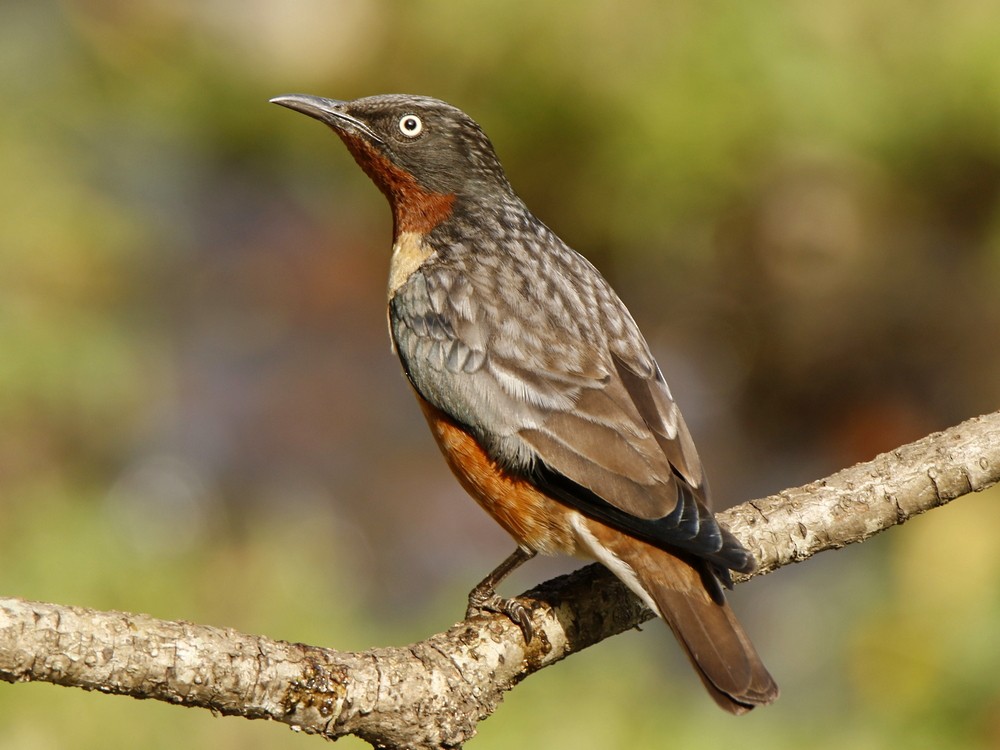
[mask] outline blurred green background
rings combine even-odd
[[[0,594],[143,612],[348,649],[413,642],[457,620],[468,588],[512,549],[510,541],[464,495],[439,458],[388,345],[383,306],[391,221],[383,200],[332,135],[316,123],[266,103],[272,95],[303,91],[341,99],[397,90],[438,96],[465,108],[490,133],[517,189],[540,217],[605,271],[647,334],[692,428],[722,506],[816,478],[1000,405],[1000,6],[990,0],[742,3],[695,0],[470,3],[343,0],[7,1],[0,16]],[[1000,746],[1000,494],[967,497],[861,546],[821,556],[735,591],[736,606],[784,691],[777,705],[734,720],[709,702],[664,628],[651,623],[531,678],[508,698],[470,747],[716,747],[729,740],[745,748],[988,748]],[[275,726],[42,685],[0,686],[0,748],[296,748],[319,743]],[[574,565],[568,561],[533,561],[518,574],[510,592]]]

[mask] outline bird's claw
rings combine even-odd
[[[503,598],[491,590],[480,590],[478,588],[470,592],[466,614],[466,619],[483,612],[490,612],[504,615],[517,625],[522,632],[526,643],[530,643],[533,637],[533,626],[531,622],[530,610],[516,598]]]

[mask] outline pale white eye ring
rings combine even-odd
[[[423,123],[420,117],[414,114],[405,114],[400,119],[398,123],[398,128],[403,135],[409,138],[414,138],[420,135],[423,129]]]

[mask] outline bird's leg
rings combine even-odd
[[[472,590],[469,595],[466,616],[468,618],[481,611],[495,612],[506,616],[519,626],[527,644],[532,640],[533,632],[528,609],[515,598],[501,598],[494,589],[512,572],[521,565],[535,556],[536,552],[519,546],[516,550],[502,562],[479,583]]]

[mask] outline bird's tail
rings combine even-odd
[[[659,614],[668,624],[687,654],[709,693],[719,706],[734,714],[742,714],[757,706],[772,703],[778,696],[779,690],[722,594],[721,588],[704,563],[686,560],[635,539],[606,528],[598,530],[592,522],[591,528],[603,548],[631,569],[633,576],[624,575],[620,565],[609,567],[648,604],[651,600]]]

